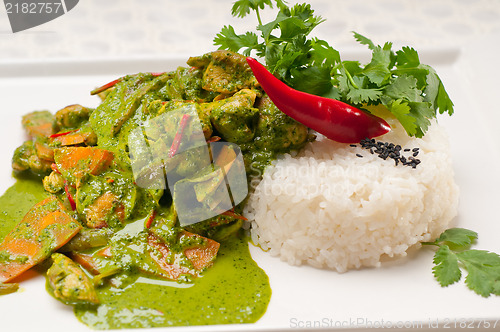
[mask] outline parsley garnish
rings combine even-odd
[[[471,245],[477,238],[477,233],[467,229],[459,228],[452,228],[445,231],[433,242],[424,242],[423,245],[433,245],[438,247],[433,260],[434,264],[433,273],[437,281],[444,287],[455,283],[461,279],[462,275],[462,270],[466,270],[468,274],[465,279],[466,285],[472,290],[483,297],[487,297],[491,295],[500,295],[500,256],[495,253],[487,251],[474,249],[470,249]]]
[[[314,28],[325,20],[320,16],[314,15],[314,11],[309,4],[297,4],[289,8],[283,0],[237,0],[232,7],[232,15],[242,18],[255,11],[258,23],[256,28],[257,32],[247,32],[243,34],[237,34],[232,26],[224,26],[214,40],[214,44],[220,48],[242,53],[248,56],[253,50],[258,57],[263,57],[270,71],[293,88],[306,92],[343,101],[359,108],[363,108],[367,105],[384,105],[400,122],[410,136],[423,137],[430,124],[430,120],[436,117],[437,112],[453,115],[453,104],[448,95],[441,80],[432,67],[420,63],[417,51],[410,47],[404,47],[395,53],[392,49],[392,43],[386,43],[382,46],[376,45],[366,37],[354,32],[355,39],[372,51],[371,61],[364,66],[356,61],[342,61],[339,52],[323,40],[308,37]],[[264,24],[259,12],[267,7],[272,8],[275,3],[279,13],[273,21]]]

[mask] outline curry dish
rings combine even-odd
[[[218,209],[221,180],[214,175],[216,169],[231,169],[231,163],[223,162],[237,155],[232,145],[225,146],[210,164],[204,164],[197,149],[178,154],[179,137],[192,137],[194,131],[181,120],[163,123],[161,130],[148,136],[146,144],[153,151],[169,151],[168,160],[141,164],[139,173],[135,172],[131,158],[139,162],[143,159],[140,151],[129,146],[132,133],[150,120],[186,107],[196,112],[205,142],[230,142],[240,148],[248,180],[258,176],[277,154],[300,148],[311,138],[307,128],[279,111],[260,88],[243,56],[229,51],[216,51],[187,60],[188,67],[165,73],[142,73],[123,77],[92,91],[103,100],[94,110],[80,105],[70,105],[53,114],[48,111],[36,111],[23,116],[22,123],[30,138],[15,151],[11,165],[19,178],[17,196],[11,187],[10,197],[20,197],[29,186],[38,188],[37,198],[41,198],[4,237],[0,247],[0,279],[3,289],[8,289],[12,280],[34,265],[46,269],[48,291],[60,301],[75,306],[75,311],[82,321],[97,328],[135,327],[256,321],[264,312],[270,297],[270,289],[266,274],[251,260],[241,228],[245,219],[242,215],[244,201],[205,220],[187,225],[180,225],[172,189],[143,184],[158,174],[185,179],[196,184],[210,209]],[[207,288],[215,288],[219,274],[226,275],[229,281],[242,284],[220,288],[229,303],[209,305],[215,313],[212,318],[174,318],[163,310],[161,298],[177,296],[180,303],[216,297],[216,293],[209,294]],[[143,302],[138,300],[135,321],[112,318],[124,310],[134,317],[134,310],[127,307],[138,298],[125,304],[126,292],[151,293]],[[247,313],[228,314],[238,306],[248,308]],[[179,303],[175,311],[183,310]],[[224,318],[213,319],[217,314]],[[116,300],[122,294],[122,302]]]

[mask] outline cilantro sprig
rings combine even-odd
[[[452,228],[445,231],[433,242],[424,242],[423,245],[432,245],[438,247],[433,260],[434,265],[433,270],[433,274],[441,286],[446,287],[459,281],[462,276],[462,270],[468,271],[465,281],[467,287],[484,297],[488,297],[491,295],[500,295],[500,256],[495,253],[483,250],[470,249],[473,243],[478,237],[477,233],[468,229],[458,228]]]
[[[232,15],[242,18],[254,11],[257,17],[257,32],[247,32],[243,34],[237,34],[232,26],[224,26],[214,40],[214,44],[220,48],[242,53],[248,56],[253,52],[264,59],[269,70],[286,83],[296,89],[306,92],[343,101],[359,108],[364,108],[368,105],[384,105],[399,121],[410,136],[422,137],[438,112],[453,115],[453,104],[445,89],[441,80],[433,68],[421,63],[417,51],[409,46],[395,52],[392,49],[392,43],[386,43],[381,47],[366,37],[354,32],[354,37],[359,43],[367,46],[372,52],[372,59],[366,66],[356,61],[342,61],[339,52],[322,39],[308,37],[314,29],[325,20],[316,14],[309,4],[297,4],[289,8],[284,0],[237,0],[232,7]],[[266,8],[273,8],[274,4],[278,10],[276,18],[267,24],[262,22],[260,12]]]

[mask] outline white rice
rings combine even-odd
[[[317,141],[308,144],[298,156],[285,155],[265,170],[263,178],[249,198],[245,213],[248,219],[252,240],[270,253],[293,265],[309,264],[315,267],[335,269],[340,272],[364,266],[378,266],[384,257],[404,256],[410,247],[422,241],[431,241],[448,227],[457,213],[458,197],[458,188],[455,182],[447,135],[437,123],[433,124],[423,139],[409,138],[402,128],[391,123],[393,130],[385,136],[377,139],[399,144],[404,148],[420,148],[417,158],[422,161],[415,169],[400,164],[396,167],[393,159],[384,160],[364,149],[334,142],[320,137]],[[407,157],[411,152],[403,152]],[[361,154],[362,158],[355,156]]]

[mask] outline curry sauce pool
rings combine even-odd
[[[251,258],[248,248],[248,242],[243,238],[233,237],[221,245],[218,257],[213,266],[200,278],[194,284],[181,284],[163,280],[143,278],[137,275],[133,276],[137,280],[129,286],[121,289],[108,286],[96,289],[102,304],[95,309],[87,307],[75,307],[75,313],[82,322],[95,329],[139,328],[150,327],[249,323],[256,322],[265,312],[271,296],[271,291],[267,275],[257,265]]]
[[[23,176],[18,177],[16,183],[8,189],[0,198],[0,241],[21,221],[24,216],[35,203],[47,197],[48,196],[41,185],[40,180],[38,177],[27,174]]]
[[[123,276],[135,282],[121,289],[108,285],[96,289],[101,303],[98,307],[80,306],[75,307],[75,313],[80,321],[92,328],[101,329],[135,328],[198,325],[254,323],[265,313],[271,296],[271,290],[267,274],[251,259],[247,239],[234,236],[222,243],[214,266],[194,283],[179,283],[171,281],[149,278],[136,272]],[[17,178],[17,182],[0,197],[0,226],[0,241],[18,223],[34,203],[48,196],[39,180],[31,175]]]

